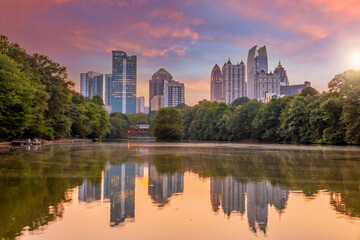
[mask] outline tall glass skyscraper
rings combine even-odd
[[[111,106],[112,89],[112,74],[105,74],[105,105],[107,106]]]
[[[88,71],[90,72],[80,74],[80,92],[83,96],[91,98],[96,95],[99,95],[103,100],[104,98],[104,93],[103,82],[104,84],[103,78],[103,74],[92,71]]]
[[[255,98],[254,78],[256,73],[261,71],[262,69],[266,73],[268,73],[268,60],[266,46],[260,47],[262,48],[257,49],[257,45],[256,45],[250,49],[248,54],[247,65],[247,96],[251,99]]]
[[[132,114],[136,113],[136,77],[136,56],[127,56],[126,52],[120,51],[112,51],[112,97],[111,102],[112,108],[112,112],[118,112],[126,114]]]

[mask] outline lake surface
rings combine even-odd
[[[49,145],[8,150],[0,149],[0,239],[225,239],[360,239],[360,147],[326,147],[283,145],[248,145],[244,144],[188,143],[167,144],[132,142],[100,143]]]

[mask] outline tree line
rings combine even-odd
[[[252,140],[265,142],[320,144],[360,144],[360,71],[349,70],[334,77],[328,84],[329,91],[321,93],[310,87],[304,89],[301,93],[281,98],[273,98],[269,103],[263,103],[255,99],[251,100],[246,97],[236,99],[231,105],[203,100],[193,107],[183,106],[179,109],[165,109],[157,113],[155,117],[153,135],[160,141],[169,141],[169,135],[176,132],[176,136],[170,137],[173,141],[181,139],[210,141],[233,141]],[[169,127],[175,129],[170,132]],[[170,113],[177,110],[176,114]]]
[[[99,95],[91,99],[86,98],[73,90],[74,83],[67,80],[66,68],[48,58],[47,56],[36,54],[30,55],[16,43],[10,43],[6,36],[0,35],[0,139],[6,140],[10,140],[22,138],[41,138],[50,140],[54,139],[74,137],[76,136],[94,138],[105,136],[109,131],[109,118],[103,106],[103,102]]]

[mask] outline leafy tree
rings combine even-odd
[[[342,116],[342,120],[346,127],[346,141],[351,144],[360,144],[360,71],[352,71],[350,78],[341,85],[340,90],[341,95],[345,98],[343,107]]]
[[[253,129],[254,127],[254,132],[253,137],[260,140],[281,141],[282,139],[279,134],[278,130],[281,124],[280,118],[282,113],[286,107],[290,100],[287,96],[286,98],[274,98],[268,103],[262,105],[252,123]]]
[[[116,112],[117,113],[111,113],[110,116],[110,124],[109,129],[110,127],[110,132],[107,136],[107,138],[114,139],[121,139],[126,137],[126,133],[127,131],[130,127],[130,122],[126,114],[124,114]]]
[[[148,124],[149,120],[148,119],[148,115],[144,113],[139,113],[135,114],[127,114],[128,120],[129,118],[130,124],[131,126],[141,124]]]
[[[154,123],[153,134],[155,137],[157,141],[180,141],[182,138],[184,134],[182,125],[183,121],[182,118],[182,114],[180,110],[173,108],[160,108],[162,109],[158,110],[154,118]]]
[[[319,94],[319,92],[315,89],[311,87],[305,87],[307,88],[303,89],[301,93],[299,94],[304,97],[307,97],[312,96],[310,97],[318,96]]]
[[[230,106],[224,103],[205,101],[201,101],[193,114],[194,117],[189,128],[190,139],[197,140],[227,140],[228,138],[227,134],[224,134],[224,128],[226,128],[226,124],[225,119],[228,119],[223,115],[231,115]]]
[[[242,97],[235,99],[231,104],[232,106],[236,108],[238,106],[246,104],[249,100],[250,101],[251,100],[247,97]]]
[[[86,108],[86,112],[85,114],[87,118],[86,124],[89,132],[87,133],[86,137],[91,138],[101,138],[106,135],[105,134],[109,132],[108,124],[109,120],[108,116],[104,107],[103,101],[99,95],[96,95],[87,103]]]
[[[255,99],[254,99],[241,106],[236,107],[233,114],[229,120],[228,127],[228,129],[230,133],[230,139],[233,140],[240,140],[246,138],[250,138],[255,130],[253,126],[252,122],[255,118],[263,103]]]
[[[10,140],[16,138],[21,138],[24,132],[30,125],[36,114],[31,107],[34,101],[34,95],[36,91],[35,87],[27,76],[20,71],[20,65],[5,55],[0,53],[0,138],[7,140]]]

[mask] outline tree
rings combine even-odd
[[[133,126],[140,124],[148,124],[148,115],[144,113],[138,113],[134,114],[127,114],[127,116],[130,122],[130,125]]]
[[[206,101],[202,101],[195,107],[192,120],[188,131],[189,131],[190,139],[197,140],[228,140],[228,134],[224,134],[224,128],[226,128],[225,115],[230,116],[231,112],[228,104],[224,103]]]
[[[340,91],[341,95],[345,98],[343,107],[342,116],[342,120],[346,127],[346,141],[351,144],[360,144],[360,71],[353,71],[349,79],[340,87]]]
[[[278,132],[281,122],[280,118],[282,113],[290,100],[290,98],[287,97],[283,98],[274,98],[268,103],[262,105],[252,123],[254,130],[253,137],[260,140],[281,141],[282,139]]]
[[[250,138],[255,129],[254,128],[252,122],[263,104],[263,103],[255,99],[254,99],[241,106],[241,105],[237,107],[236,108],[233,113],[233,114],[229,120],[228,127],[228,129],[230,133],[230,139],[233,140],[240,140],[246,138]]]
[[[249,100],[250,101],[251,100],[247,97],[242,97],[235,99],[231,104],[232,106],[236,108],[238,106],[246,104]]]
[[[157,141],[180,141],[184,135],[182,123],[183,123],[181,111],[174,108],[160,108],[162,109],[158,110],[155,116],[153,121],[154,123],[153,131],[152,132]]]
[[[110,132],[107,136],[107,138],[114,139],[121,139],[126,137],[126,133],[129,128],[130,128],[130,122],[126,114],[118,113],[120,112],[110,113],[110,124],[109,129],[110,127]]]
[[[31,107],[34,103],[34,101],[36,90],[34,85],[32,85],[30,79],[20,71],[21,66],[7,56],[0,53],[0,138],[7,140],[11,140],[15,138],[21,138],[25,130],[31,125],[32,121],[35,117],[36,113]]]

